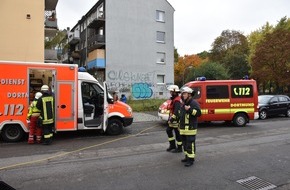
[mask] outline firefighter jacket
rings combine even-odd
[[[54,97],[47,93],[43,93],[43,95],[42,97],[38,99],[36,106],[40,111],[41,109],[41,113],[40,117],[42,118],[42,120],[43,125],[49,124],[53,124],[54,122]]]
[[[36,106],[37,102],[37,99],[34,99],[29,108],[29,113],[28,111],[27,119],[30,119],[32,115],[33,116],[39,116],[41,111],[39,109],[38,110]]]
[[[172,100],[169,106],[170,113],[169,118],[169,126],[172,127],[177,128],[179,125],[179,117],[181,104],[181,100],[180,96],[175,96],[177,97],[172,97]]]
[[[188,98],[181,107],[180,112],[180,135],[196,135],[197,131],[198,120],[197,117],[199,117],[201,114],[200,106],[199,105],[193,98]],[[185,105],[190,106],[189,110],[186,111],[185,109]]]

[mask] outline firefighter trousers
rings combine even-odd
[[[181,135],[184,151],[185,155],[189,158],[195,158],[196,152],[196,145],[195,141],[196,139],[196,135]]]
[[[43,144],[48,145],[52,143],[53,131],[54,124],[44,124],[43,127],[43,135],[44,139]]]
[[[174,145],[175,144],[175,140],[176,140],[176,144],[180,146],[182,145],[182,142],[180,134],[178,128],[167,126],[166,131],[166,132],[168,136],[168,141],[170,142],[174,141]],[[174,137],[173,130],[175,134],[175,139]]]
[[[37,120],[39,116],[31,116],[30,121],[29,135],[28,142],[29,144],[33,144],[34,142],[34,136],[36,136],[36,140],[38,144],[39,143],[41,142],[42,135],[42,131],[41,127],[37,126]]]

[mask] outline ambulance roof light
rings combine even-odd
[[[247,75],[246,75],[242,78],[245,80],[249,80],[249,76]]]
[[[83,67],[79,67],[78,70],[78,72],[86,72],[86,69]]]
[[[206,77],[202,76],[203,77],[197,77],[196,80],[199,81],[206,81]]]

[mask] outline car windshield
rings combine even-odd
[[[271,96],[258,96],[258,103],[261,104],[265,104],[269,102],[269,100],[273,97]]]

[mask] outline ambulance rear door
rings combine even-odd
[[[52,83],[56,84],[56,88],[54,89],[55,105],[55,112],[56,110],[55,119],[55,126],[57,131],[70,131],[77,130],[77,86],[76,88],[77,82],[77,71],[74,67],[70,66],[72,67],[61,67],[57,69],[56,75],[52,77],[55,78],[55,82]]]

